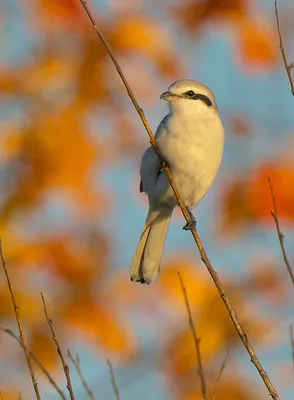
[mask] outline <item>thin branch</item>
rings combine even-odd
[[[32,382],[37,400],[41,400],[41,398],[33,367],[30,356],[27,350],[26,344],[26,340],[21,321],[20,316],[19,308],[16,302],[15,296],[14,295],[12,286],[4,257],[2,247],[2,241],[0,238],[0,255],[2,266],[4,270],[6,278],[11,299],[13,306],[18,327],[21,342],[25,346],[22,346],[24,350]]]
[[[216,395],[219,383],[223,372],[226,366],[227,361],[229,356],[230,350],[228,349],[225,357],[223,361],[218,375],[216,379],[214,388],[212,400],[214,400],[216,399]]]
[[[179,271],[177,271],[182,290],[185,300],[186,307],[187,311],[189,324],[190,326],[194,341],[197,357],[198,368],[197,372],[199,376],[201,386],[202,396],[203,400],[207,400],[207,396],[206,383],[204,371],[202,363],[200,348],[200,339],[197,335],[195,326],[193,321],[192,314],[189,302],[187,293],[186,288],[183,282],[181,275]]]
[[[120,397],[118,387],[116,383],[116,382],[112,365],[110,360],[108,358],[107,360],[107,365],[108,365],[111,378],[111,382],[113,387],[116,398],[116,400],[120,400]]]
[[[73,357],[69,349],[68,351],[68,355],[71,360],[73,363],[79,376],[83,386],[88,395],[91,400],[95,400],[93,393],[85,380],[81,370],[79,358],[78,354],[76,355],[76,359]]]
[[[278,236],[279,241],[283,256],[284,261],[291,279],[293,286],[294,284],[294,274],[291,266],[288,259],[284,245],[284,234],[281,232],[280,227],[277,208],[276,200],[272,183],[270,177],[268,179],[274,209],[275,210],[271,211],[271,214],[274,219]]]
[[[196,228],[189,229],[199,250],[201,258],[213,280],[224,303],[241,340],[250,356],[252,362],[255,366],[261,377],[271,396],[275,400],[279,400],[279,397],[273,385],[266,372],[260,363],[239,321],[235,312],[232,307],[215,270],[214,269],[206,253]],[[171,172],[160,153],[159,149],[157,147],[155,138],[150,128],[143,111],[138,104],[122,71],[113,54],[110,46],[98,28],[85,0],[80,0],[80,2],[84,8],[92,24],[92,26],[95,31],[104,45],[116,68],[116,69],[124,84],[128,94],[135,108],[138,113],[149,136],[150,142],[159,158],[162,164],[164,170],[169,180],[170,185],[174,193],[180,208],[187,223],[191,223],[192,219],[190,214],[184,204],[174,183],[173,182]]]
[[[290,339],[292,354],[293,371],[293,377],[294,375],[294,332],[293,325],[290,325]]]
[[[294,85],[292,77],[291,70],[294,66],[294,64],[293,62],[289,64],[288,64],[286,55],[283,44],[283,40],[282,37],[280,24],[279,19],[279,15],[278,10],[277,1],[275,1],[275,12],[277,27],[279,38],[279,47],[282,55],[283,61],[286,71],[290,85],[292,94],[293,94],[294,97]]]
[[[67,363],[65,361],[62,350],[59,344],[58,339],[55,333],[52,320],[51,319],[48,315],[45,299],[42,292],[41,292],[41,296],[43,304],[45,316],[52,335],[52,338],[56,345],[57,351],[61,360],[62,364],[62,365],[66,379],[67,384],[67,388],[69,392],[70,398],[71,400],[75,400],[73,389],[71,381],[69,367]]]
[[[2,392],[0,388],[0,400],[3,400]]]
[[[1,330],[10,336],[14,339],[19,343],[21,347],[27,351],[31,359],[33,359],[35,362],[40,368],[51,384],[56,390],[60,396],[63,400],[67,400],[65,395],[51,376],[47,369],[45,368],[41,362],[31,351],[24,342],[21,341],[14,333],[14,332],[9,329],[6,329],[0,326],[0,330]]]

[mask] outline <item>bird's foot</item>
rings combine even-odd
[[[186,207],[186,209],[190,217],[190,219],[182,229],[188,231],[186,230],[191,230],[195,228],[196,226],[196,220],[194,216],[190,210],[189,207]]]
[[[167,166],[167,161],[163,160],[162,159],[160,170],[160,172],[164,170]]]

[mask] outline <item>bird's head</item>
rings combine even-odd
[[[212,92],[208,87],[201,83],[193,80],[183,80],[179,80],[175,82],[169,87],[168,91],[165,92],[159,97],[169,102],[169,108],[172,113],[193,114],[204,114],[208,113],[212,110],[217,112],[217,107],[215,98]]]

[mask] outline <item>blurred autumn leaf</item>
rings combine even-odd
[[[221,22],[226,19],[230,22],[241,17],[249,11],[245,0],[228,0],[224,1],[218,0],[206,0],[199,2],[195,0],[189,0],[179,7],[174,8],[175,14],[182,24],[184,29],[194,30],[195,29],[199,29],[203,23],[209,22],[210,20],[214,20],[214,22]]]
[[[222,301],[216,289],[211,283],[204,270],[201,274],[189,259],[183,260],[174,260],[163,266],[160,292],[162,297],[162,289],[166,296],[160,298],[165,300],[169,307],[175,308],[180,306],[185,323],[181,324],[171,337],[166,340],[164,352],[167,356],[162,361],[162,369],[167,370],[171,381],[179,394],[179,398],[202,398],[201,393],[200,382],[197,378],[197,360],[194,340],[190,329],[183,295],[176,271],[179,270],[186,288],[198,336],[200,340],[201,357],[205,366],[207,383],[211,393],[222,357],[227,349],[233,350],[239,346],[239,338]],[[249,285],[253,281],[258,282],[260,277],[267,272],[266,268],[261,270],[253,271],[250,280],[232,284],[228,282],[223,283],[228,288],[227,293],[232,305],[238,312],[239,317],[242,321],[242,325],[246,327],[246,332],[255,342],[264,341],[272,322],[265,319],[261,320],[255,310],[251,309],[246,298],[249,290],[255,293],[260,287]],[[229,399],[249,398],[255,398],[248,386],[243,386],[236,378],[235,374],[229,374],[221,385],[220,391],[217,397],[225,399],[230,395]],[[272,289],[274,288],[277,282],[274,282]]]
[[[241,115],[233,115],[229,120],[230,125],[230,129],[232,132],[233,133],[240,136],[245,136],[249,134],[252,130],[252,128],[250,124],[250,121],[243,116]]]
[[[237,43],[241,58],[240,63],[241,67],[248,67],[252,69],[261,68],[272,68],[277,64],[279,57],[278,47],[275,27],[265,20],[264,16],[257,21],[255,21],[251,18],[242,18],[238,23],[238,33],[239,37]]]
[[[268,21],[264,14],[259,19],[253,14],[247,1],[243,0],[228,0],[224,1],[216,0],[207,0],[203,1],[189,0],[180,5],[173,8],[172,13],[176,19],[180,22],[182,27],[190,33],[198,32],[204,23],[209,23],[222,24],[225,29],[229,23],[234,30],[236,35],[235,41],[236,47],[235,55],[240,59],[240,68],[251,68],[252,71],[257,68],[273,68],[277,63],[279,56],[275,26]]]
[[[293,210],[294,194],[289,182],[294,182],[294,170],[291,164],[285,160],[285,162],[279,161],[275,163],[260,165],[251,175],[247,175],[246,179],[235,180],[229,183],[227,188],[224,192],[223,201],[223,211],[221,224],[223,231],[227,230],[232,231],[239,229],[244,229],[252,224],[263,223],[267,223],[272,220],[271,211],[273,207],[271,194],[269,188],[268,177],[270,177],[273,184],[278,206],[279,219],[285,218],[291,221],[294,221],[294,208]]]

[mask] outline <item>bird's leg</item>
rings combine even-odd
[[[186,209],[190,217],[190,219],[182,229],[188,231],[186,230],[191,230],[195,228],[196,226],[196,220],[194,216],[188,206],[186,206]]]

